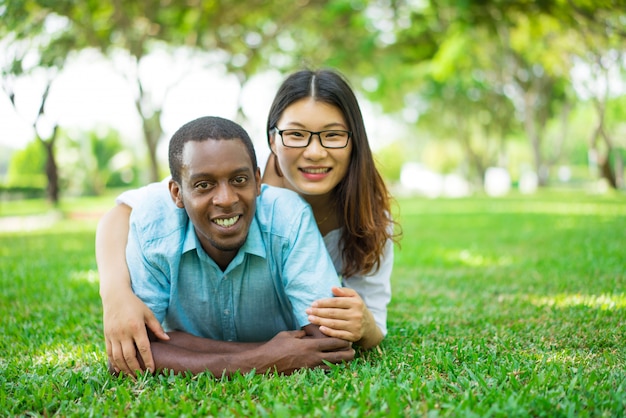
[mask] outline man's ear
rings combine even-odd
[[[182,208],[184,208],[184,204],[182,194],[182,190],[181,186],[177,182],[172,179],[170,179],[169,184],[169,188],[170,194],[174,203],[175,203],[177,207]]]
[[[255,173],[255,178],[257,191],[255,195],[260,196],[261,190],[261,176],[260,169],[261,168],[257,167]]]

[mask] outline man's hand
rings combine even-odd
[[[264,372],[268,370],[283,374],[290,374],[301,368],[313,368],[317,367],[329,369],[325,362],[336,364],[353,360],[355,353],[350,342],[335,338],[302,338],[306,336],[305,330],[299,331],[285,331],[278,334],[271,340],[258,349],[262,352],[262,360],[265,364],[256,367],[257,371]]]
[[[364,348],[369,348],[379,344],[383,337],[381,332],[375,323],[373,316],[362,299],[355,290],[348,288],[333,287],[332,291],[335,297],[323,299],[314,302],[311,307],[307,309],[308,318],[311,323],[319,326],[321,332],[328,336],[342,339],[360,344]]]
[[[136,370],[156,370],[150,347],[150,343],[146,330],[146,326],[151,330],[157,338],[164,340],[169,339],[152,312],[144,303],[131,292],[120,292],[116,300],[108,300],[109,303],[103,303],[104,314],[103,319],[107,353],[110,368],[117,373],[122,372],[134,378]],[[138,354],[141,358],[143,365],[139,363]]]

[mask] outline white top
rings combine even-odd
[[[393,241],[387,240],[383,252],[380,267],[377,272],[364,275],[357,275],[341,280],[344,286],[355,290],[361,297],[373,315],[376,323],[383,335],[387,335],[387,306],[391,299],[391,290],[390,279],[393,266],[394,254]],[[326,234],[323,238],[336,270],[339,274],[342,270],[343,265],[342,256],[342,250],[339,245],[341,234],[341,229],[335,229]]]
[[[391,299],[391,287],[390,280],[394,258],[394,248],[392,240],[388,240],[385,245],[379,268],[375,273],[354,276],[341,280],[344,286],[355,290],[361,297],[373,316],[384,337],[387,333],[387,307]],[[127,191],[116,197],[116,203],[123,203],[132,208],[141,202],[147,200],[147,196],[155,192],[156,188],[168,187],[169,177],[158,183],[153,183],[137,189]],[[339,246],[341,229],[335,229],[326,234],[323,238],[336,270],[340,274],[343,266],[342,255],[342,250]]]

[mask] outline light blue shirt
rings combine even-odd
[[[262,184],[261,194],[257,199],[256,212],[245,243],[225,271],[221,270],[202,248],[193,227],[184,210],[176,207],[165,188],[157,189],[142,202],[134,207],[131,215],[129,240],[126,252],[133,290],[147,305],[167,330],[181,330],[198,336],[225,341],[267,341],[281,331],[298,329],[309,323],[305,310],[315,300],[332,296],[331,287],[340,285],[338,277],[308,205],[296,193]]]

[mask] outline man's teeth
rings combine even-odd
[[[224,219],[215,219],[214,222],[220,226],[225,227],[229,227],[235,224],[238,220],[240,216],[235,216],[235,217]]]
[[[306,168],[302,170],[305,171],[303,172],[314,174],[320,174],[325,173],[329,171],[329,168],[313,168],[315,169],[310,168]]]

